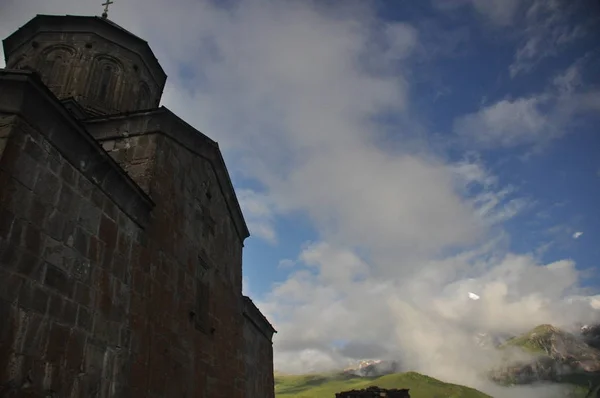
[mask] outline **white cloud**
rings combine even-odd
[[[553,128],[544,112],[540,108],[545,102],[542,97],[531,97],[529,98],[520,98],[513,100],[501,100],[491,105],[481,108],[478,112],[466,115],[456,120],[455,125],[455,131],[459,134],[474,140],[485,147],[496,146],[508,147],[534,143],[554,134]]]
[[[237,191],[237,196],[249,229],[252,235],[256,236],[268,242],[273,244],[277,242],[277,236],[274,224],[274,216],[273,205],[268,198],[263,194],[258,193],[252,190],[245,189]]]
[[[578,239],[579,237],[583,235],[583,232],[577,231],[579,232],[576,232],[572,235],[574,239]]]
[[[295,266],[296,264],[297,263],[293,260],[289,259],[283,259],[279,261],[278,266],[280,268],[291,268]]]

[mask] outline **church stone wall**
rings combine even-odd
[[[139,261],[139,252],[134,250],[142,237],[141,228],[112,201],[100,187],[80,172],[41,134],[23,120],[13,116],[10,137],[0,162],[0,320],[0,391],[18,396],[44,397],[51,396],[91,397],[128,396],[131,340],[130,312],[133,268]]]

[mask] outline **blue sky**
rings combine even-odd
[[[598,321],[600,276],[596,271],[600,249],[596,242],[600,232],[600,186],[599,133],[600,89],[598,40],[600,4],[592,0],[500,0],[336,1],[252,0],[222,2],[195,0],[170,2],[134,0],[114,3],[110,18],[148,40],[169,76],[162,103],[220,144],[253,237],[247,240],[244,255],[244,288],[279,330],[274,344],[276,369],[292,373],[340,367],[358,359],[387,356],[401,359],[404,367],[486,389],[492,388],[473,378],[474,371],[494,360],[471,346],[474,330],[514,334],[541,323],[565,324]],[[100,5],[72,0],[4,0],[0,31],[4,37],[37,13],[100,14]],[[481,300],[470,300],[467,292],[475,292]]]

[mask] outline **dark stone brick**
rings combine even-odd
[[[104,257],[102,260],[102,268],[103,268],[107,270],[112,270],[113,266],[114,258],[115,260],[116,253],[115,249],[106,249],[104,252]]]
[[[98,189],[94,189],[91,196],[91,201],[95,207],[99,209],[103,209],[105,197],[104,193],[100,190]]]
[[[117,220],[118,218],[118,209],[117,207],[109,197],[105,197],[103,210],[106,215],[112,220]]]
[[[65,225],[63,233],[62,240],[67,246],[72,247],[74,246],[75,236],[75,232],[78,226],[76,222],[74,221],[68,221]]]
[[[43,315],[45,314],[48,308],[50,297],[47,291],[36,285],[32,285],[32,293],[30,305],[31,309]]]
[[[18,297],[17,301],[19,306],[28,309],[30,308],[33,295],[33,286],[32,282],[24,279],[19,290]]]
[[[49,263],[46,263],[46,270],[44,284],[49,287],[54,289],[61,293],[66,297],[70,297],[73,291],[73,282],[65,272],[60,269]]]
[[[40,168],[33,159],[28,156],[24,154],[21,154],[18,159],[18,166],[13,169],[12,174],[15,179],[21,183],[30,190],[33,190],[34,187],[38,178]]]
[[[125,282],[126,279],[129,279],[129,265],[126,257],[120,254],[115,254],[113,258],[112,267],[111,271],[116,278],[121,281]]]
[[[76,254],[74,250],[66,246],[61,242],[48,237],[45,242],[45,247],[43,253],[43,259],[50,264],[61,269],[65,272],[69,272],[76,258]]]
[[[43,170],[40,174],[38,178],[34,189],[34,193],[42,200],[51,204],[55,204],[58,198],[61,186],[60,180],[51,172],[48,170]]]
[[[125,350],[129,350],[131,345],[131,335],[132,333],[130,329],[126,327],[122,327],[120,331],[119,341],[119,345]]]
[[[49,322],[44,318],[43,314],[41,315],[35,313],[31,313],[28,320],[27,329],[23,343],[22,353],[26,355],[34,357],[42,353],[45,347],[47,340],[49,329]]]
[[[23,148],[23,153],[25,153],[34,160],[38,163],[44,163],[47,157],[47,152],[43,149],[34,141],[30,139],[27,139]]]
[[[57,209],[53,209],[49,215],[44,225],[44,229],[49,236],[56,240],[62,240],[63,238],[66,223],[67,219],[61,211]]]
[[[50,325],[50,330],[46,353],[46,359],[51,362],[59,362],[62,357],[64,356],[69,339],[69,328],[55,322]]]
[[[61,319],[64,323],[71,325],[75,325],[76,324],[77,316],[77,312],[78,308],[77,304],[72,301],[68,300],[65,300],[63,309]]]
[[[22,219],[15,219],[12,228],[10,238],[10,242],[20,247],[24,246],[23,245],[24,237],[26,229],[26,221]]]
[[[118,235],[118,229],[116,223],[107,217],[103,215],[101,218],[100,227],[98,236],[106,245],[107,249],[113,248],[115,247]]]
[[[92,327],[92,319],[90,311],[88,308],[81,306],[78,307],[77,322],[77,326],[81,328],[86,331],[91,331]]]
[[[50,209],[48,205],[38,199],[34,197],[28,214],[27,219],[33,222],[37,225],[45,225],[47,216],[48,216]]]
[[[0,207],[0,239],[8,239],[10,234],[11,228],[15,218],[15,214],[10,211]]]
[[[69,163],[65,162],[62,167],[60,175],[64,182],[72,186],[77,186],[78,180],[78,173]]]
[[[94,235],[98,235],[98,230],[100,223],[100,219],[102,214],[101,211],[90,202],[84,200],[80,209],[79,217],[78,221],[81,226]]]
[[[42,267],[42,260],[38,257],[26,251],[21,253],[21,257],[19,263],[17,267],[17,271],[33,280],[41,281],[43,268]]]
[[[76,329],[72,329],[67,349],[66,356],[66,363],[67,369],[74,371],[79,372],[81,368],[83,361],[83,357],[85,349],[86,337],[85,333]]]
[[[68,186],[63,184],[62,188],[61,188],[59,200],[57,204],[57,209],[69,220],[73,220],[77,219],[79,213],[82,200],[80,196],[76,194],[76,192]]]
[[[33,194],[31,190],[27,188],[15,179],[10,179],[0,193],[2,196],[2,201],[5,205],[7,210],[11,211],[16,215],[22,218],[25,218],[33,198]]]
[[[49,156],[48,159],[48,166],[49,170],[53,172],[54,174],[59,175],[59,174],[61,170],[62,162],[59,156]]]
[[[0,322],[0,346],[7,345],[6,343],[10,340],[10,336],[13,332],[12,328],[13,328],[12,322],[13,314],[13,309],[11,304],[7,300],[0,299],[0,318],[3,322]],[[0,355],[2,353],[2,349],[0,348]],[[4,358],[1,355],[0,358]]]
[[[19,167],[18,163],[20,156],[21,152],[21,148],[23,144],[23,134],[13,134],[10,140],[7,142],[2,154],[2,166],[6,171],[11,172],[15,169]]]
[[[90,236],[89,245],[88,257],[92,264],[93,265],[100,265],[102,261],[103,257],[105,244],[98,239],[94,236]]]
[[[22,276],[10,272],[0,268],[0,298],[12,303],[16,301],[18,298],[22,287],[26,280]]]
[[[73,296],[75,301],[80,304],[87,307],[91,305],[91,290],[89,286],[85,284],[80,282],[76,282],[75,291]]]
[[[131,240],[132,242],[131,236],[126,233],[122,230],[119,234],[118,239],[118,249],[121,254],[127,257],[129,257],[131,248]]]
[[[0,244],[0,265],[4,268],[11,269],[15,269],[19,263],[22,251],[18,249],[14,243],[7,241],[2,241]]]
[[[32,224],[27,224],[24,236],[24,247],[29,251],[37,256],[41,256],[43,247],[44,247],[45,237],[37,227]]]
[[[102,313],[97,312],[94,316],[93,321],[93,334],[94,338],[104,343],[111,342],[110,322],[107,317],[103,316]],[[113,342],[114,344],[118,343],[118,340]],[[118,338],[118,332],[117,335]]]
[[[74,249],[84,256],[88,255],[88,250],[90,235],[80,227],[77,227],[75,231],[74,240],[74,246],[73,244]]]
[[[52,294],[50,298],[50,301],[48,311],[48,315],[56,319],[60,319],[62,315],[65,300],[61,294]]]
[[[91,281],[91,265],[90,261],[83,257],[75,258],[72,268],[72,274],[75,279],[85,284],[89,285]]]
[[[97,297],[98,301],[97,303],[97,307],[100,313],[103,317],[108,319],[112,310],[113,303],[112,302],[110,295],[104,292],[99,292]]]
[[[94,186],[88,179],[82,176],[83,177],[79,178],[78,185],[78,189],[82,196],[86,198],[90,198],[93,190]]]

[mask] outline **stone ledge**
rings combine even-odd
[[[17,115],[46,138],[72,165],[103,191],[127,214],[141,227],[145,227],[148,223],[154,203],[114,160],[103,150],[101,146],[65,108],[60,102],[43,84],[37,75],[33,72],[17,70],[0,70],[0,113]]]

